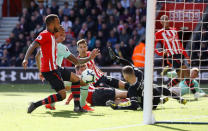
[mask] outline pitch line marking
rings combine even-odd
[[[111,130],[124,128],[135,127],[139,126],[143,126],[146,124],[133,124],[135,125],[131,125],[119,126],[106,128],[102,128],[89,130],[83,130],[86,131],[100,131]],[[204,118],[208,118],[208,116],[206,115],[203,116],[202,114],[201,116],[197,116],[190,118],[177,119],[173,120],[163,120],[166,121],[170,121],[185,120],[197,119]]]

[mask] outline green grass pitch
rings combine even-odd
[[[31,85],[10,85],[0,84],[0,131],[68,131],[104,131],[108,130],[113,131],[135,131],[139,130],[156,131],[167,131],[171,130],[176,131],[208,131],[208,125],[198,125],[182,124],[178,125],[174,124],[165,124],[147,125],[143,125],[142,120],[143,116],[142,111],[117,110],[113,110],[108,107],[94,107],[95,111],[87,113],[73,113],[73,102],[70,103],[70,105],[64,105],[65,101],[57,103],[55,111],[46,110],[44,106],[37,109],[31,114],[26,113],[29,102],[39,100],[44,98],[53,93],[54,93],[48,85],[35,84]],[[163,120],[188,121],[193,121],[208,122],[208,98],[202,98],[198,101],[194,101],[191,97],[190,100],[186,105],[180,105],[177,101],[170,99],[165,105],[161,106],[154,112],[156,119],[160,121]],[[203,85],[204,88],[208,85]]]

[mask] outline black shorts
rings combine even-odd
[[[61,67],[58,68],[60,73],[63,80],[64,81],[70,81],[71,73],[70,71],[64,68],[59,68]]]
[[[106,105],[106,101],[111,100],[113,100],[114,102],[115,98],[115,89],[111,88],[97,88],[92,95],[92,106],[104,106]]]
[[[106,76],[104,75],[93,85],[96,87],[108,87],[119,88],[119,80],[116,79],[110,76]]]
[[[60,74],[59,70],[52,70],[54,71],[46,72],[42,72],[42,74],[46,80],[47,81],[48,81],[51,86],[51,88],[55,90],[57,92],[63,89],[65,89],[65,88],[62,77],[61,76],[61,72]]]
[[[185,65],[184,60],[183,62],[184,58],[184,55],[180,54],[174,54],[174,55],[167,57],[167,59],[170,66],[171,64],[174,69],[180,69],[181,67],[181,66]]]

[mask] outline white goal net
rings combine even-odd
[[[144,123],[147,124],[161,123],[198,124],[208,124],[208,57],[208,0],[147,0],[147,9],[146,48],[146,52],[148,52],[145,57],[145,78],[144,101]],[[159,96],[152,91],[154,87],[158,88],[159,87],[161,95],[159,95],[161,101],[156,110],[151,110],[155,103],[152,99]],[[153,87],[154,83],[157,85]]]

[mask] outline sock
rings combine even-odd
[[[82,86],[80,89],[80,106],[82,107],[86,105],[86,99],[88,95],[88,91],[89,85],[85,86]]]
[[[74,106],[80,106],[80,82],[75,82],[77,83],[73,82],[71,87],[71,91],[74,99]]]
[[[189,79],[185,79],[185,83],[190,89],[193,94],[197,93],[196,92],[194,85],[195,83],[194,84],[193,80]]]
[[[61,101],[63,100],[60,94],[55,94],[51,95],[46,98],[35,103],[35,104],[37,107],[42,105],[49,104],[56,102]]]
[[[170,88],[170,87],[174,87],[176,85],[180,82],[180,80],[176,78],[177,79],[172,79],[168,84],[167,86]]]

